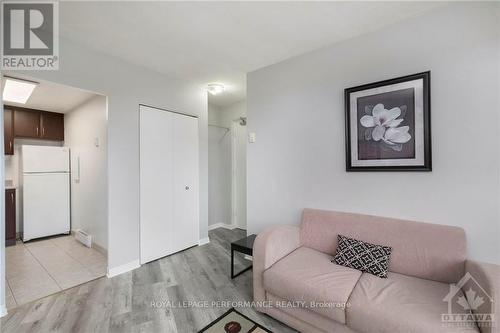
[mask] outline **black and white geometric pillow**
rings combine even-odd
[[[352,268],[375,275],[381,278],[387,278],[390,255],[392,250],[392,248],[388,246],[376,245],[339,235],[338,236],[338,243],[337,252],[332,262],[343,266]]]

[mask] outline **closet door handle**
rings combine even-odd
[[[39,128],[37,125],[36,129],[37,133],[37,137],[39,134]]]
[[[42,136],[44,136],[45,130],[44,126],[43,128],[42,126]]]
[[[14,203],[14,193],[11,193],[11,201],[13,205]]]
[[[11,150],[12,148],[12,141],[9,142],[10,148]]]

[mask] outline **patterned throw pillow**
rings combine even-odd
[[[332,262],[336,263],[336,264],[348,267],[372,274],[381,278],[387,278],[389,261],[392,248],[387,246],[376,245],[339,235],[338,236],[338,243],[337,252]]]

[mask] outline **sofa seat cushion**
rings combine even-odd
[[[347,326],[331,319],[325,316],[312,311],[308,309],[293,307],[280,307],[279,304],[286,304],[287,300],[283,299],[268,292],[266,295],[266,299],[271,303],[274,309],[279,311],[302,322],[307,323],[323,333],[328,333],[333,332],[337,333],[354,332],[354,331],[349,330]],[[300,332],[306,332],[308,333],[312,331],[311,329],[306,330],[294,327]]]
[[[362,273],[356,270],[331,263],[331,256],[306,247],[300,247],[277,262],[263,273],[263,279],[264,289],[269,292],[290,302],[305,302],[305,307],[340,323],[345,324],[345,309],[342,305],[346,303]]]
[[[422,279],[390,272],[387,279],[382,279],[367,273],[362,274],[349,299],[349,305],[346,309],[346,320],[348,326],[359,332],[406,332],[417,333],[450,332],[479,332],[477,327],[467,328],[449,325],[442,322],[442,314],[448,314],[448,303],[443,300],[450,291],[450,284]],[[453,305],[453,313],[467,313],[462,307]]]

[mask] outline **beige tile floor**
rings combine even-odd
[[[107,259],[103,254],[91,248],[87,248],[75,240],[73,236],[62,236],[25,243],[19,242],[14,246],[6,247],[6,300],[8,309],[15,307],[100,277],[106,274],[107,266]]]

